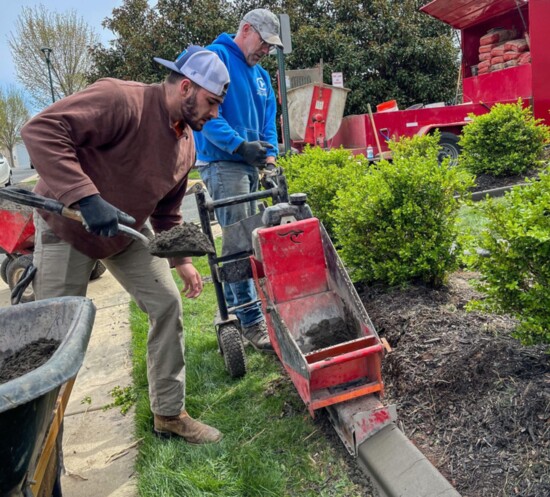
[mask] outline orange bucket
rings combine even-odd
[[[377,105],[377,112],[387,112],[400,110],[398,108],[397,101],[395,100],[390,100]]]

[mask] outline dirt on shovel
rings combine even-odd
[[[215,254],[215,250],[210,240],[196,224],[183,222],[185,223],[158,234],[149,242],[149,250],[152,255],[163,258],[172,257],[178,257],[201,256],[209,254]]]

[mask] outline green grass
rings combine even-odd
[[[197,169],[196,168],[192,168],[189,172],[188,178],[194,180],[200,180],[201,178],[199,173]]]
[[[485,228],[487,224],[487,220],[479,209],[478,204],[469,205],[464,205],[459,209],[458,218],[458,228],[460,233],[468,233],[477,238],[477,237]]]
[[[463,205],[458,212],[458,228],[460,233],[470,235],[477,239],[481,232],[487,228],[489,221],[481,211],[480,207],[485,201],[481,201]],[[505,200],[502,198],[496,198],[491,201],[499,203]]]
[[[202,295],[196,300],[183,299],[186,346],[187,387],[186,408],[192,416],[216,427],[225,433],[221,443],[205,446],[192,446],[180,440],[161,440],[152,435],[152,415],[149,409],[145,363],[147,324],[146,316],[132,302],[131,307],[131,324],[133,336],[134,381],[138,395],[136,410],[136,436],[142,439],[137,463],[138,487],[140,497],[170,497],[219,496],[223,497],[316,496],[358,496],[363,493],[350,479],[345,462],[338,450],[330,445],[319,428],[311,418],[276,356],[260,354],[247,347],[248,374],[240,380],[230,379],[218,350],[213,322],[216,306],[213,284],[207,283]],[[201,274],[210,275],[205,258],[194,261]]]

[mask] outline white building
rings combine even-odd
[[[14,162],[13,167],[23,169],[30,169],[30,158],[24,143],[21,142],[16,145],[14,152]]]

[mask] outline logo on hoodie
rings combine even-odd
[[[257,93],[258,95],[263,97],[267,96],[267,89],[266,84],[263,78],[259,77],[258,79],[257,77]]]

